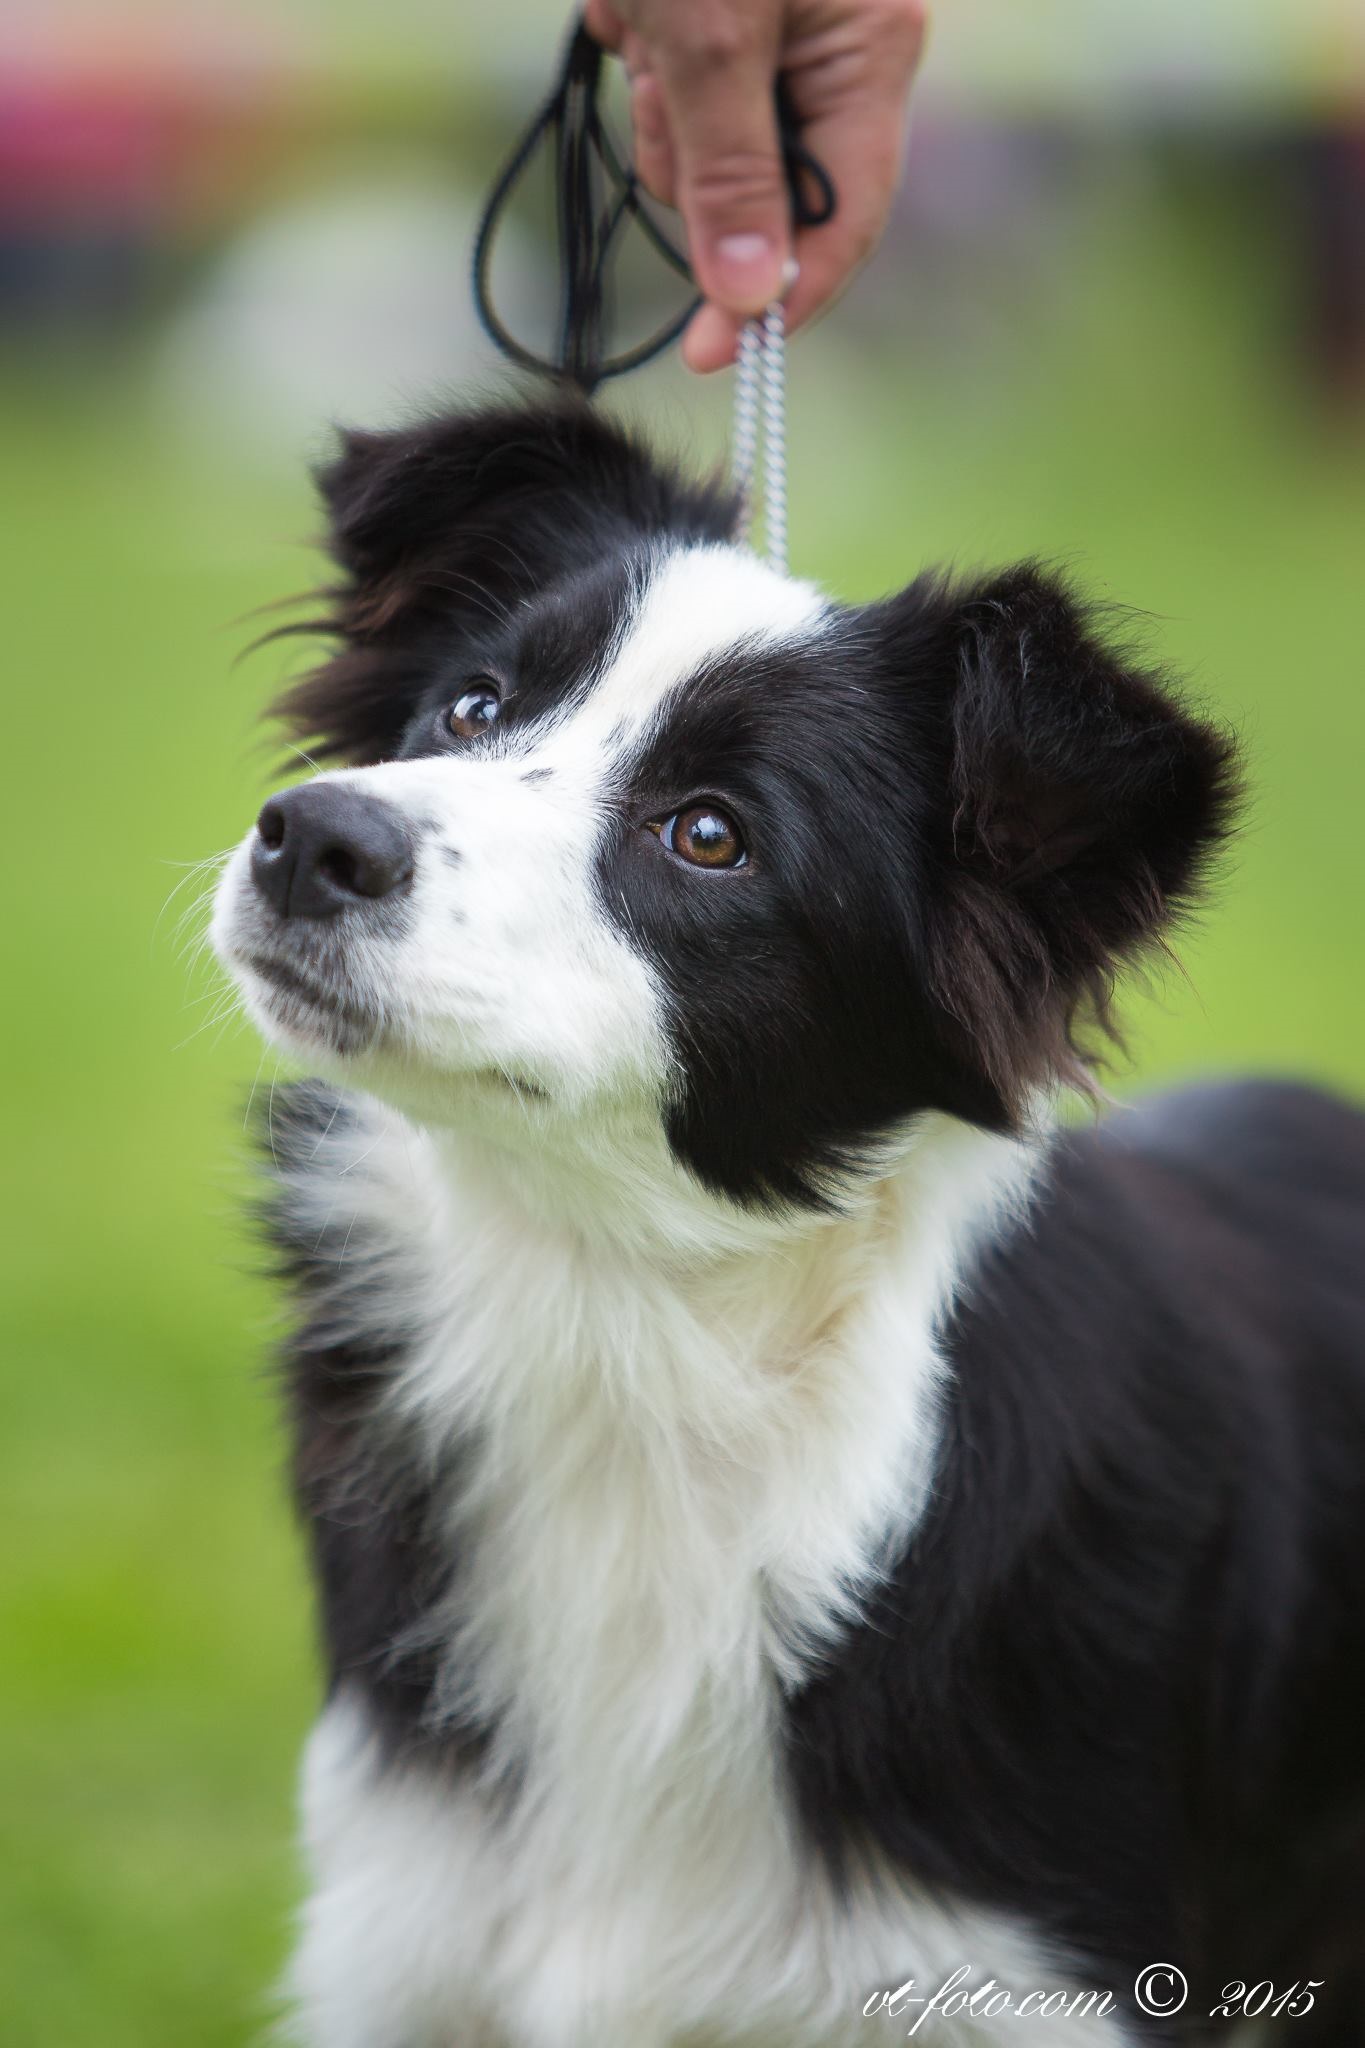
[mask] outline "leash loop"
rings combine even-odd
[[[649,363],[677,340],[702,302],[694,294],[677,315],[646,339],[613,355],[607,352],[611,263],[620,238],[629,226],[636,225],[660,259],[681,279],[693,282],[687,256],[660,224],[630,162],[617,150],[599,110],[604,53],[579,17],[571,30],[554,86],[494,181],[477,228],[472,266],[472,294],[480,323],[497,348],[518,367],[546,374],[591,396],[601,383]],[[553,353],[541,355],[514,336],[493,303],[492,264],[497,233],[512,197],[542,143],[552,152],[560,318]],[[780,75],[774,88],[779,137],[793,220],[798,227],[822,226],[835,212],[836,192],[829,174],[804,144],[788,81]]]
[[[477,229],[472,267],[473,303],[487,335],[511,362],[592,395],[604,381],[643,366],[676,341],[702,302],[696,295],[655,334],[615,355],[608,353],[610,265],[617,242],[632,222],[671,271],[691,283],[692,273],[686,256],[659,224],[628,160],[617,150],[598,110],[604,53],[579,17],[570,33],[555,85],[493,183]],[[740,501],[739,538],[749,538],[762,448],[763,534],[766,559],[783,574],[787,564],[785,429],[785,322],[782,304],[776,301],[740,332],[735,380],[731,468]],[[540,355],[513,335],[494,305],[491,275],[494,243],[510,199],[542,143],[550,149],[553,167],[559,298],[558,331],[553,355]],[[804,143],[788,79],[780,74],[774,90],[779,136],[793,222],[799,227],[824,225],[835,213],[836,191],[828,172]]]

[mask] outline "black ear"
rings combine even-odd
[[[551,404],[448,414],[393,433],[346,432],[338,454],[318,471],[317,482],[329,518],[330,549],[343,577],[327,594],[333,608],[323,625],[343,643],[337,657],[287,693],[275,711],[320,754],[360,762],[381,758],[402,727],[402,679],[412,673],[414,651],[435,643],[456,646],[460,635],[507,616],[520,601],[575,570],[665,531],[698,540],[725,538],[734,524],[732,495],[718,484],[689,485],[585,404],[568,398]]]
[[[1167,679],[1100,635],[1095,617],[1056,579],[1027,564],[959,595],[949,604],[943,649],[952,648],[946,711],[946,788],[938,830],[939,886],[930,892],[928,935],[931,984],[1010,1116],[1019,1111],[1030,1087],[1053,1078],[1088,1085],[1084,1023],[1095,1019],[1113,1035],[1108,1002],[1118,966],[1156,941],[1193,895],[1230,824],[1236,795],[1232,744],[1225,733],[1183,710]]]

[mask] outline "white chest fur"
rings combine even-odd
[[[723,1248],[680,1184],[670,1214],[638,1217],[632,1233],[550,1225],[573,1208],[525,1186],[511,1203],[498,1165],[466,1143],[459,1154],[380,1110],[325,1144],[292,1191],[304,1212],[355,1208],[355,1260],[337,1271],[335,1319],[415,1332],[391,1396],[396,1435],[437,1474],[453,1441],[464,1447],[447,1513],[460,1568],[430,1624],[442,1648],[444,1699],[496,1727],[491,1781],[382,1760],[358,1696],[336,1698],[313,1736],[305,1780],[305,1827],[315,1883],[292,1980],[302,2039],[324,2048],[659,2048],[676,2043],[828,2048],[877,2037],[861,2010],[870,1990],[970,1963],[1044,1981],[1023,1936],[902,1891],[838,1905],[802,1847],[784,1799],[776,1733],[781,1690],[848,1616],[886,1551],[913,1527],[932,1466],[941,1371],[934,1330],[975,1242],[1023,1200],[1034,1162],[1029,1149],[936,1119],[911,1141],[896,1173],[848,1217],[795,1230],[733,1220]],[[585,1159],[586,1212],[603,1209]],[[658,1160],[638,1184],[659,1186]]]

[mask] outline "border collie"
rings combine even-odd
[[[261,1031],[314,1074],[273,1100],[269,1226],[299,1312],[286,1360],[296,1483],[319,1591],[329,1691],[305,1761],[304,1825],[312,1882],[289,1988],[298,2039],[321,2048],[836,2048],[908,2035],[1014,2042],[1021,2018],[1072,2044],[1191,2039],[1264,1979],[1304,2040],[1359,2041],[1365,1970],[1365,1117],[1307,1089],[1263,1083],[1201,1088],[1069,1129],[1052,1106],[1086,1077],[1115,971],[1168,933],[1230,827],[1232,749],[1047,573],[1028,565],[973,583],[925,574],[885,602],[845,608],[738,547],[730,495],[683,480],[586,407],[474,411],[390,434],[351,434],[321,477],[339,572],[328,620],[338,651],[282,700],[287,724],[334,766],[270,799],[223,874],[212,934]]]

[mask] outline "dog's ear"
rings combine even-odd
[[[328,594],[332,608],[325,627],[342,642],[338,656],[285,694],[275,712],[320,754],[359,763],[383,758],[405,723],[404,680],[414,676],[414,653],[432,644],[457,649],[461,635],[506,618],[518,603],[567,573],[664,531],[699,540],[722,539],[732,530],[736,507],[730,493],[719,485],[689,485],[585,404],[567,399],[546,406],[493,408],[444,416],[395,432],[346,432],[338,452],[316,475],[329,524],[329,546],[343,578]]]
[[[934,885],[926,891],[925,934],[931,990],[1009,1118],[1021,1112],[1031,1087],[1054,1079],[1089,1086],[1085,1027],[1094,1021],[1114,1036],[1108,1005],[1116,970],[1162,936],[1195,891],[1230,824],[1235,802],[1233,748],[1226,734],[1182,708],[1166,679],[1100,633],[1096,619],[1058,580],[1027,564],[967,590],[916,586],[900,602],[921,659],[932,644],[939,675]]]

